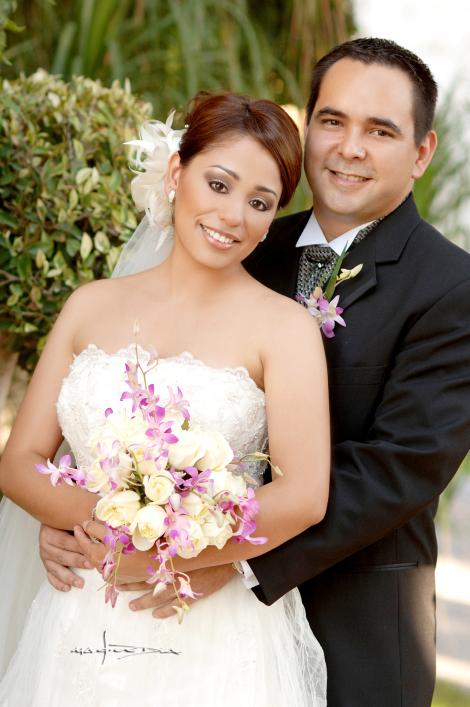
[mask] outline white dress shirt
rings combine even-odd
[[[359,231],[368,226],[371,222],[362,224],[340,235],[328,242],[317,220],[313,210],[308,221],[297,242],[295,247],[302,247],[310,245],[324,245],[330,247],[339,255],[352,244]]]

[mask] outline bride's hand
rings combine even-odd
[[[92,569],[92,565],[88,561],[81,553],[78,545],[74,537],[64,530],[59,530],[42,524],[39,533],[39,553],[47,574],[48,581],[54,588],[60,591],[69,591],[72,586],[79,588],[84,587],[84,580],[73,572],[72,568]]]
[[[107,532],[104,525],[95,521],[85,521],[82,526],[75,526],[74,530],[74,534],[82,552],[95,568],[99,570],[102,562],[109,549],[103,543]],[[124,578],[135,580],[143,580],[147,579],[149,575],[147,569],[152,563],[152,556],[155,552],[151,550],[146,552],[138,551],[129,555],[121,555],[119,566],[119,579]]]

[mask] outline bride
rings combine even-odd
[[[207,549],[195,560],[181,561],[180,570],[248,559],[276,547],[322,519],[326,508],[329,482],[329,431],[326,369],[319,329],[308,313],[296,303],[265,288],[246,273],[241,264],[266,234],[278,208],[288,203],[300,176],[301,150],[297,129],[284,111],[270,101],[253,101],[231,94],[197,96],[178,149],[178,133],[164,126],[166,146],[174,147],[162,178],[157,166],[161,143],[151,144],[153,125],[145,127],[143,148],[152,153],[132,186],[138,205],[146,207],[148,225],[126,251],[141,272],[85,285],[72,294],[59,316],[33,376],[0,465],[0,485],[4,494],[44,524],[70,530],[92,517],[96,496],[76,486],[53,486],[33,468],[55,454],[63,433],[79,463],[86,463],[90,436],[105,408],[118,402],[123,386],[125,361],[138,355],[145,364],[155,347],[160,357],[149,378],[156,386],[179,385],[190,404],[192,422],[220,429],[237,455],[264,448],[268,435],[271,458],[284,474],[265,486],[259,469],[257,534],[269,538],[264,545],[228,543],[222,550]],[[43,582],[31,606],[17,650],[0,685],[1,707],[157,705],[161,707],[227,705],[320,707],[326,704],[326,674],[322,651],[309,628],[297,589],[269,607],[259,602],[236,572],[220,591],[196,602],[180,626],[175,617],[158,622],[143,612],[133,614],[119,598],[114,609],[104,601],[101,575],[88,573],[85,588],[62,594]],[[121,573],[138,578],[145,577],[150,552],[127,556]],[[158,252],[148,257],[148,248],[157,233]]]

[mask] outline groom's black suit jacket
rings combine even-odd
[[[269,605],[295,586],[299,586],[311,625],[324,649],[328,668],[328,707],[430,707],[435,671],[434,570],[437,551],[433,519],[440,494],[450,481],[470,445],[470,255],[454,245],[419,217],[412,195],[351,251],[343,265],[349,268],[363,262],[362,273],[337,287],[347,328],[337,327],[335,338],[324,342],[329,371],[333,456],[329,509],[323,522],[271,552],[249,562],[261,585],[254,591]],[[248,271],[269,287],[288,296],[295,296],[300,249],[294,246],[311,213],[304,212],[275,221],[265,242],[245,263]]]

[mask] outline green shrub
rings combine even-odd
[[[4,63],[9,64],[8,60],[5,58],[4,54],[7,44],[7,31],[16,33],[21,32],[24,28],[19,26],[11,19],[11,15],[15,12],[17,5],[16,0],[0,0],[0,63]]]
[[[110,89],[96,81],[77,76],[69,84],[40,70],[29,77],[1,82],[0,99],[0,330],[12,350],[19,352],[20,364],[28,370],[33,368],[56,316],[70,292],[82,283],[109,275],[118,257],[120,248],[135,228],[136,218],[129,187],[131,175],[123,142],[136,136],[139,125],[150,116],[151,106],[139,101],[115,82]]]

